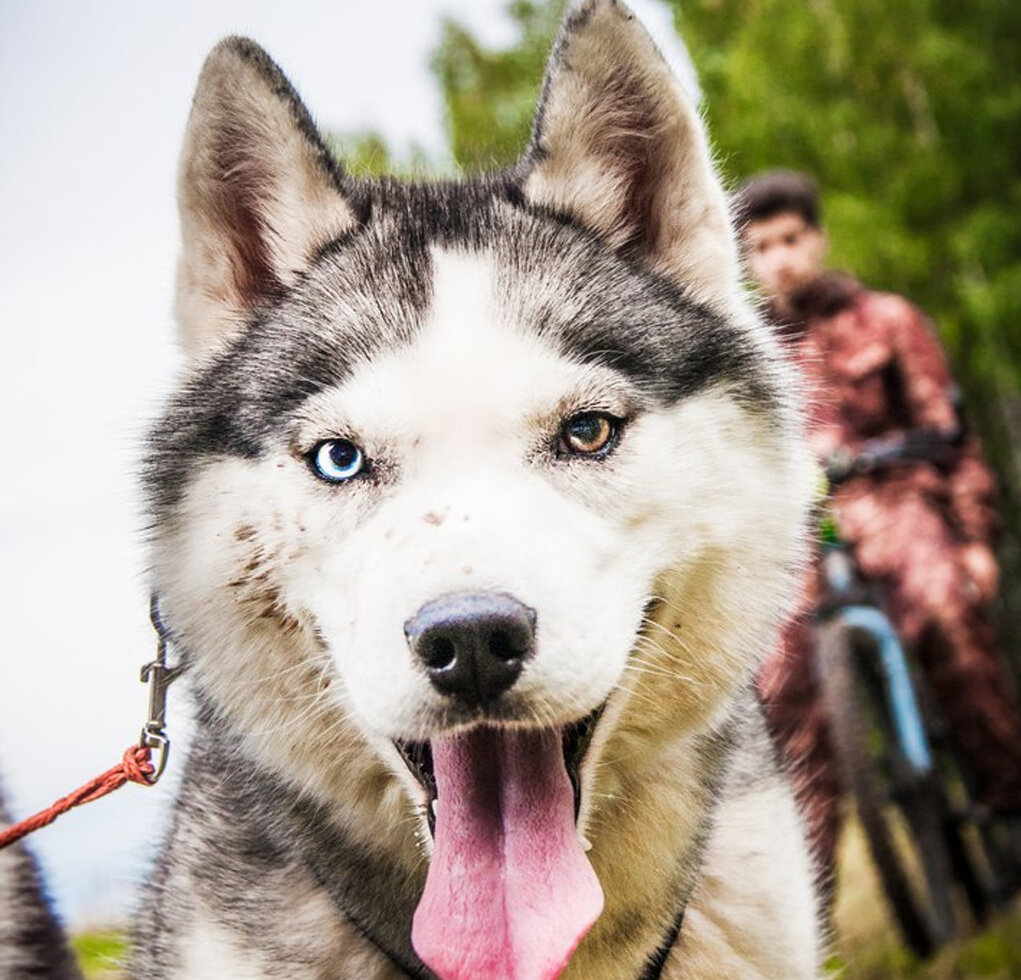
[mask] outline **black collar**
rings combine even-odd
[[[679,908],[672,925],[664,941],[650,960],[647,965],[639,980],[657,980],[661,977],[667,961],[671,952],[679,939],[687,906],[687,897]]]

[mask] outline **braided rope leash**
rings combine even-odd
[[[157,599],[154,594],[150,601],[150,619],[158,637],[156,658],[141,669],[141,680],[149,684],[149,713],[138,743],[129,747],[124,753],[121,762],[38,813],[0,831],[0,850],[55,821],[61,815],[76,807],[102,798],[130,782],[145,786],[154,786],[165,771],[171,742],[166,732],[166,705],[167,689],[183,668],[168,668],[167,663],[167,649],[169,634],[159,615]],[[154,748],[158,753],[157,762],[151,758]]]
[[[7,828],[0,832],[0,850],[12,844],[31,833],[48,825],[72,808],[97,800],[111,793],[130,781],[144,785],[152,785],[152,778],[156,771],[151,759],[151,750],[145,746],[135,745],[127,749],[120,763],[69,794],[59,799],[46,809]]]

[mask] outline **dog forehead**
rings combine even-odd
[[[511,322],[511,312],[499,291],[495,269],[497,259],[491,251],[457,251],[435,246],[430,251],[432,274],[431,303],[416,344],[399,354],[396,360],[419,371],[424,364],[433,372],[445,371],[452,379],[484,368],[489,380],[497,380],[523,360],[533,367],[537,359],[553,361],[555,354],[553,347],[539,340],[534,332],[524,330],[523,325]]]
[[[389,427],[405,428],[416,420],[422,427],[454,416],[463,427],[478,422],[511,424],[534,413],[551,411],[563,398],[600,384],[599,372],[565,356],[554,343],[518,319],[516,305],[509,300],[498,272],[498,258],[495,252],[456,250],[435,246],[430,251],[432,276],[430,305],[413,342],[357,366],[339,394],[345,412],[356,418],[370,418]],[[613,379],[604,378],[601,384],[611,386]]]

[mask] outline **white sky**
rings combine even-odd
[[[512,35],[501,0],[291,0],[284,2],[185,0],[162,4],[124,0],[1,0],[0,5],[0,259],[0,437],[4,448],[0,500],[0,774],[17,817],[33,812],[115,763],[137,734],[146,706],[136,669],[152,655],[136,477],[143,434],[172,380],[177,365],[170,308],[177,235],[174,184],[177,155],[194,85],[204,54],[226,33],[246,33],[263,44],[291,77],[322,127],[340,130],[374,128],[399,148],[415,140],[437,157],[444,149],[440,100],[427,66],[443,12],[452,12],[490,44],[506,43]],[[181,760],[178,752],[170,779],[152,791],[132,786],[70,815],[32,838],[62,911],[78,927],[127,910],[135,881],[159,838]],[[186,729],[179,695],[171,709],[171,735]]]

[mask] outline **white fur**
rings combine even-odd
[[[182,946],[185,953],[178,975],[193,980],[211,980],[229,977],[233,980],[262,980],[265,976],[263,965],[256,959],[246,954],[237,934],[222,927],[208,914],[195,918]]]
[[[806,942],[807,924],[814,922],[817,912],[815,898],[808,884],[813,872],[804,846],[801,822],[788,791],[778,783],[743,796],[723,811],[708,847],[702,877],[685,915],[685,928],[663,980],[692,980],[709,977],[736,980],[748,977],[815,978],[823,951],[819,943]],[[782,896],[782,901],[762,901],[766,895]]]
[[[487,259],[436,252],[432,314],[414,345],[363,366],[348,383],[313,399],[294,439],[301,451],[330,436],[351,436],[368,454],[399,460],[399,482],[371,503],[360,486],[319,484],[288,444],[263,462],[213,462],[192,488],[180,539],[168,550],[199,607],[191,616],[173,588],[174,616],[186,624],[209,622],[207,604],[214,595],[224,602],[214,645],[222,648],[223,623],[252,613],[235,601],[243,589],[226,584],[266,576],[295,625],[318,626],[363,729],[382,738],[431,736],[444,703],[412,661],[402,628],[424,603],[451,592],[489,590],[510,593],[538,612],[538,653],[515,688],[528,718],[559,725],[593,710],[616,687],[640,627],[642,610],[663,575],[676,576],[725,554],[744,572],[732,588],[749,641],[768,629],[784,580],[770,564],[775,554],[788,552],[799,531],[803,495],[791,492],[796,469],[724,392],[709,391],[665,411],[645,409],[628,426],[612,461],[552,462],[544,458],[563,418],[589,408],[627,412],[627,394],[611,371],[572,363],[545,344],[501,322]],[[232,675],[217,686],[228,700],[251,705],[252,693]],[[265,629],[242,621],[236,633],[248,645],[279,641]],[[266,557],[255,574],[237,566],[256,543]],[[258,529],[255,541],[231,542],[233,529],[243,524]],[[309,632],[298,628],[288,641],[308,644]],[[271,713],[253,728],[266,731],[274,724]],[[321,664],[306,677],[311,686],[325,667]],[[231,662],[221,651],[213,664]]]

